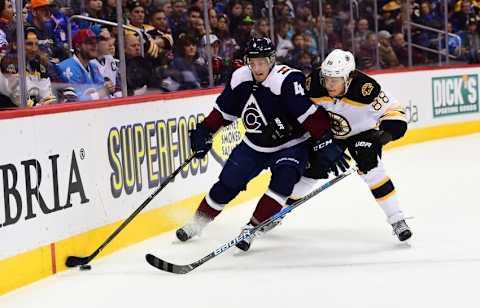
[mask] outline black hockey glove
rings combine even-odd
[[[378,160],[382,155],[382,147],[393,139],[390,133],[380,130],[372,129],[361,133],[357,135],[352,138],[352,153],[351,153],[355,160],[359,169],[362,173],[366,173],[378,166]]]
[[[328,173],[333,172],[337,177],[341,172],[345,172],[349,167],[349,163],[350,157],[344,153],[344,151],[334,142],[332,134],[329,132],[319,140],[313,140],[311,158],[310,156],[312,170],[308,171],[306,175],[312,174],[317,176],[313,178],[328,178]]]
[[[210,130],[203,123],[197,124],[197,128],[189,131],[190,141],[190,145],[193,152],[194,157],[201,159],[207,155],[212,146],[212,134]]]
[[[263,136],[269,140],[273,140],[277,141],[279,140],[288,138],[292,136],[292,129],[291,127],[286,120],[281,118],[282,117],[275,117],[273,120],[268,123],[264,130]]]

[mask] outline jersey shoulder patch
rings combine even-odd
[[[291,74],[300,74],[303,79],[303,74],[298,70],[290,67],[286,65],[275,65],[265,81],[261,82],[263,86],[270,88],[271,92],[277,95],[281,95],[281,90],[283,83],[287,77]]]
[[[236,88],[239,85],[244,82],[253,81],[253,77],[251,72],[248,66],[243,66],[234,71],[230,83],[232,90]]]
[[[347,93],[346,98],[353,101],[364,104],[371,104],[381,91],[381,87],[376,80],[360,71],[356,71],[356,74],[350,85]]]

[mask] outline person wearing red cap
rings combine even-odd
[[[97,44],[97,37],[90,28],[77,30],[72,40],[74,49],[74,56],[63,61],[57,65],[57,70],[60,77],[64,82],[74,86],[79,100],[92,100],[107,97],[114,92],[115,88],[111,81],[105,81],[98,68],[91,60],[95,59],[98,53]]]

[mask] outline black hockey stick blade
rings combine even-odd
[[[90,258],[89,257],[85,257],[69,256],[66,260],[66,266],[72,268],[70,267],[74,267],[87,264],[90,260]]]
[[[192,269],[193,271],[194,267],[190,265],[178,265],[167,262],[151,254],[147,254],[145,257],[147,262],[152,266],[158,269],[172,273],[179,274],[184,274],[189,273]]]

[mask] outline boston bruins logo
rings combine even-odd
[[[336,137],[342,137],[348,135],[351,131],[351,127],[347,119],[340,115],[332,112],[329,112],[330,119],[331,125],[331,129],[333,133]]]
[[[367,96],[370,95],[373,89],[373,87],[372,83],[366,83],[362,86],[361,91],[363,96]]]

